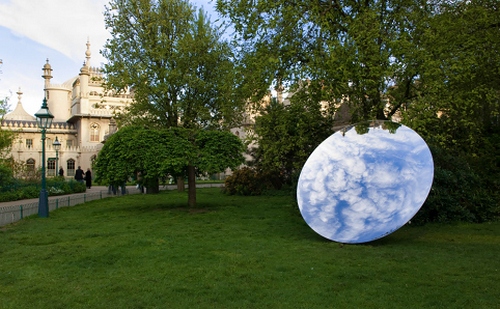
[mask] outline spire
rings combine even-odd
[[[90,60],[91,56],[90,45],[89,39],[87,39],[87,44],[86,42],[87,49],[85,53],[86,57],[86,59],[85,66],[89,67],[90,65]]]

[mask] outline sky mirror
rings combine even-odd
[[[309,157],[300,174],[297,191],[298,205],[304,220],[318,234],[330,240],[342,243],[365,243],[381,238],[395,231],[408,222],[420,209],[427,197],[432,185],[434,170],[432,155],[425,141],[413,130],[403,125],[388,121],[372,121],[346,127],[336,132],[320,144]]]

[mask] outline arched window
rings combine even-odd
[[[90,141],[93,142],[99,142],[100,140],[99,136],[100,134],[100,128],[99,124],[95,123],[91,123],[90,126]]]
[[[68,161],[67,159],[66,175],[69,176],[74,176],[75,174],[75,160],[73,159],[69,159]]]
[[[35,160],[31,158],[26,161],[26,166],[27,174],[30,176],[34,176],[35,172]]]
[[[47,176],[55,176],[56,174],[55,168],[56,162],[55,158],[48,158],[47,161]]]

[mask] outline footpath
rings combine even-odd
[[[115,194],[109,191],[107,186],[94,186],[84,192],[66,195],[54,196],[49,196],[49,212],[62,207],[69,207],[73,206],[94,200],[99,199],[121,196],[122,194],[122,190],[117,190]],[[31,215],[38,214],[38,208],[39,198],[32,199],[20,200],[0,203],[0,226],[2,226],[22,220],[23,218]],[[197,184],[196,188],[222,187],[224,183],[210,183],[208,184]],[[142,192],[134,186],[127,186],[126,189],[125,194],[139,194]],[[173,190],[177,189],[177,185],[169,185],[165,186],[160,186],[160,190]]]

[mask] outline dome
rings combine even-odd
[[[4,120],[29,120],[33,121],[36,120],[35,117],[27,113],[24,109],[21,102],[22,93],[20,89],[17,93],[18,95],[18,102],[16,107],[13,111],[9,113],[4,116]]]

